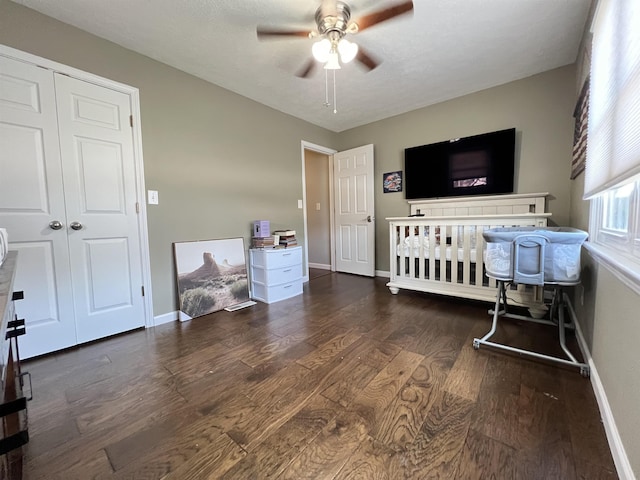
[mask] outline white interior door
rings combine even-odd
[[[145,310],[142,294],[142,252],[137,214],[136,177],[130,121],[130,98],[127,94],[91,84],[22,62],[0,56],[0,226],[7,228],[11,249],[19,252],[15,285],[26,297],[15,304],[18,315],[26,320],[26,335],[20,338],[21,357],[27,358],[142,326],[145,322]]]
[[[11,250],[18,250],[18,265],[14,287],[25,292],[25,299],[16,303],[16,309],[21,318],[26,318],[27,335],[20,338],[21,357],[28,357],[76,345],[76,335],[67,236],[61,161],[59,149],[53,73],[48,70],[0,56],[0,226],[7,228]],[[61,227],[56,230],[48,226],[58,221]]]
[[[371,276],[375,276],[375,233],[374,200],[374,161],[373,146],[372,144],[334,154],[335,235],[336,241],[336,271]]]
[[[135,173],[133,153],[133,140],[130,122],[131,109],[128,95],[62,75],[56,74],[55,79],[67,218],[67,229],[69,246],[78,342],[81,343],[139,327],[144,326],[144,307],[142,293],[142,263],[137,221]]]

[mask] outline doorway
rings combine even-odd
[[[334,236],[332,229],[333,221],[333,176],[332,159],[336,150],[302,141],[303,200],[304,234],[305,241],[304,250],[306,259],[305,264],[305,281],[310,279],[309,269],[313,269],[318,275],[325,271],[335,271],[335,259]]]
[[[305,281],[309,280],[309,268],[316,268],[368,276],[375,276],[374,154],[372,144],[366,145],[340,152],[302,141],[303,207],[305,242]]]
[[[309,269],[331,270],[331,253],[330,234],[331,230],[330,209],[330,167],[331,156],[311,150],[305,150],[305,156],[306,200],[305,204],[306,224],[309,264]]]

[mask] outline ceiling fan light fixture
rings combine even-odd
[[[324,38],[324,39],[314,43],[312,47],[312,53],[315,59],[320,62],[324,63],[328,61],[331,50],[331,43],[328,39]]]
[[[324,66],[325,70],[334,70],[341,69],[338,53],[335,49],[332,49],[329,54],[326,62]]]
[[[343,38],[339,42],[337,48],[340,55],[340,59],[341,59],[343,63],[347,63],[353,60],[356,56],[358,52],[358,45]]]

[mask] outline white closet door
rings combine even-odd
[[[15,303],[18,316],[26,319],[27,336],[20,337],[20,355],[25,358],[72,346],[77,342],[69,265],[70,261],[67,239],[67,221],[64,202],[61,161],[59,151],[53,73],[48,70],[0,56],[0,226],[7,228],[11,249],[19,252],[15,289],[24,291],[25,299]],[[60,222],[60,229],[54,229],[49,226],[53,222]]]
[[[19,251],[15,287],[24,292],[25,299],[15,303],[18,315],[26,320],[27,334],[19,339],[22,358],[26,358],[47,353],[88,341],[144,326],[144,306],[142,294],[142,251],[136,201],[136,177],[132,131],[130,124],[131,107],[129,95],[67,77],[27,63],[0,57],[0,226],[8,228],[10,249]]]
[[[78,341],[80,343],[144,326],[144,307],[142,293],[142,263],[136,204],[136,176],[133,152],[133,138],[130,123],[131,107],[128,95],[65,76],[56,74],[55,80],[67,219],[67,226]]]

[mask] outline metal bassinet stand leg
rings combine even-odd
[[[575,329],[574,321],[565,324],[564,309],[568,304],[568,300],[560,285],[554,285],[554,293],[549,315],[549,320],[541,319],[510,313],[508,311],[505,282],[504,280],[497,280],[498,288],[494,310],[489,310],[489,314],[493,314],[493,319],[490,331],[480,339],[474,337],[473,344],[474,349],[479,349],[480,345],[484,345],[558,363],[579,367],[582,376],[587,377],[591,374],[588,364],[579,362],[569,350],[566,345],[565,328]],[[509,318],[558,327],[559,339],[560,346],[568,359],[552,356],[507,345],[489,341],[496,331],[499,317]]]

